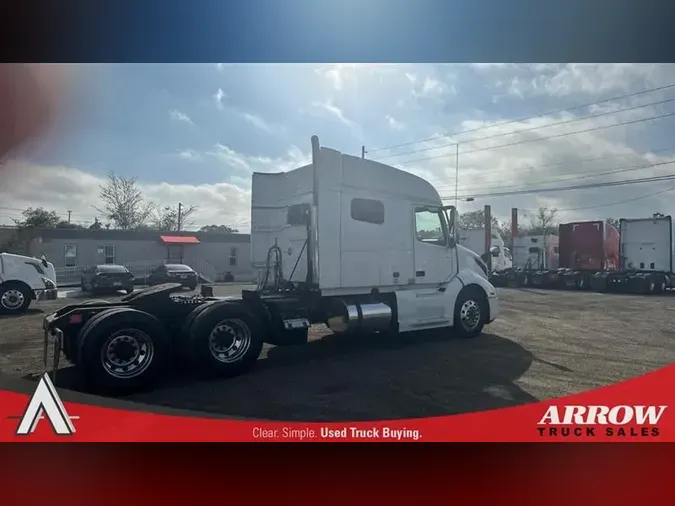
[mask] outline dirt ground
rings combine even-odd
[[[675,313],[675,295],[653,297],[518,289],[499,289],[503,312],[497,321],[487,327],[484,335],[472,340],[455,339],[448,332],[392,338],[363,337],[337,338],[321,327],[312,329],[309,345],[291,348],[267,347],[256,368],[245,376],[219,381],[204,381],[183,375],[169,380],[155,391],[132,395],[126,400],[235,416],[292,420],[361,420],[431,416],[496,408],[557,397],[603,386],[662,367],[675,361],[675,332],[670,319]],[[42,372],[41,322],[45,314],[66,303],[65,299],[41,303],[24,316],[0,319],[0,372],[23,378]],[[71,367],[59,372],[56,386],[75,389],[79,388]],[[230,285],[216,288],[216,295],[236,294],[240,287]]]

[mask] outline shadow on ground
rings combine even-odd
[[[254,370],[243,376],[226,380],[204,381],[184,374],[166,381],[164,385],[152,391],[131,395],[124,399],[164,407],[241,417],[302,421],[375,420],[434,416],[499,408],[537,401],[513,382],[528,370],[535,357],[516,343],[493,334],[485,334],[473,340],[462,340],[438,333],[400,337],[374,336],[340,337],[329,335],[303,346],[288,348],[271,348]],[[77,374],[70,368],[58,372],[57,387],[81,390]]]

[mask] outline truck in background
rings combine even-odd
[[[512,250],[513,260],[512,268],[519,269],[550,270],[554,270],[558,268],[559,247],[559,237],[556,235],[527,235],[514,237]]]
[[[57,293],[56,276],[54,266],[43,257],[43,259],[7,253],[0,253],[0,314],[17,314],[25,312],[33,301],[44,299],[56,299]]]
[[[501,271],[511,268],[512,264],[511,250],[506,248],[504,240],[498,232],[494,230],[491,231],[491,239],[486,251],[486,238],[485,231],[482,227],[481,229],[460,229],[457,231],[458,243],[466,248],[480,255],[483,255],[489,252],[491,256],[491,271]]]
[[[511,286],[534,286],[546,288],[559,288],[640,294],[657,294],[672,288],[674,284],[672,218],[668,216],[620,220],[619,230],[603,221],[594,221],[567,223],[559,225],[559,265],[557,269],[516,269],[509,279]]]

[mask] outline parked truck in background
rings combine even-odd
[[[24,312],[28,309],[32,302],[44,299],[56,299],[57,293],[56,276],[54,266],[44,258],[40,259],[32,257],[7,253],[0,253],[0,314],[19,314]]]
[[[515,269],[510,278],[511,284],[517,286],[532,286],[640,294],[654,294],[666,291],[674,286],[672,220],[669,216],[635,219],[621,219],[619,230],[604,221],[594,221],[567,223],[559,225],[559,267],[555,269]]]
[[[179,284],[160,285],[128,295],[119,302],[95,302],[65,306],[44,319],[45,351],[50,340],[54,343],[55,370],[61,349],[82,373],[91,390],[129,392],[153,383],[170,362],[170,353],[177,353],[198,371],[209,376],[223,377],[242,374],[255,364],[265,342],[279,346],[306,344],[310,324],[325,324],[336,334],[355,332],[405,333],[429,329],[454,329],[460,337],[472,338],[499,315],[497,292],[488,279],[487,267],[478,255],[457,243],[454,227],[456,212],[453,206],[445,206],[435,188],[425,180],[394,167],[320,147],[317,136],[312,137],[312,164],[285,172],[252,174],[251,252],[253,265],[262,266],[256,289],[243,290],[239,299],[213,297],[203,286],[202,295],[176,295]]]
[[[553,270],[558,269],[559,243],[559,237],[556,235],[526,235],[524,236],[518,236],[513,239],[513,245],[511,249],[513,258],[512,267],[516,269]]]
[[[484,229],[458,229],[457,234],[459,244],[480,255],[490,254],[491,258],[491,271],[500,271],[511,268],[512,264],[511,252],[509,248],[506,248],[504,240],[497,231],[491,231],[491,237],[490,244],[486,246],[486,237]]]

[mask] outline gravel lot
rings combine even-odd
[[[670,318],[675,312],[675,296],[667,295],[654,297],[516,289],[499,289],[504,314],[479,338],[467,341],[456,339],[446,332],[389,339],[370,337],[337,338],[322,327],[312,329],[310,345],[293,348],[267,348],[254,372],[225,381],[203,381],[185,376],[170,379],[159,389],[127,398],[132,401],[239,416],[296,420],[357,420],[431,416],[503,407],[571,394],[620,381],[675,362],[675,334]],[[26,378],[41,372],[41,324],[44,314],[66,303],[64,299],[41,303],[24,316],[0,319],[0,372]],[[59,374],[57,386],[78,389],[77,379],[67,364]],[[216,295],[234,295],[241,289],[237,285],[216,287]]]

